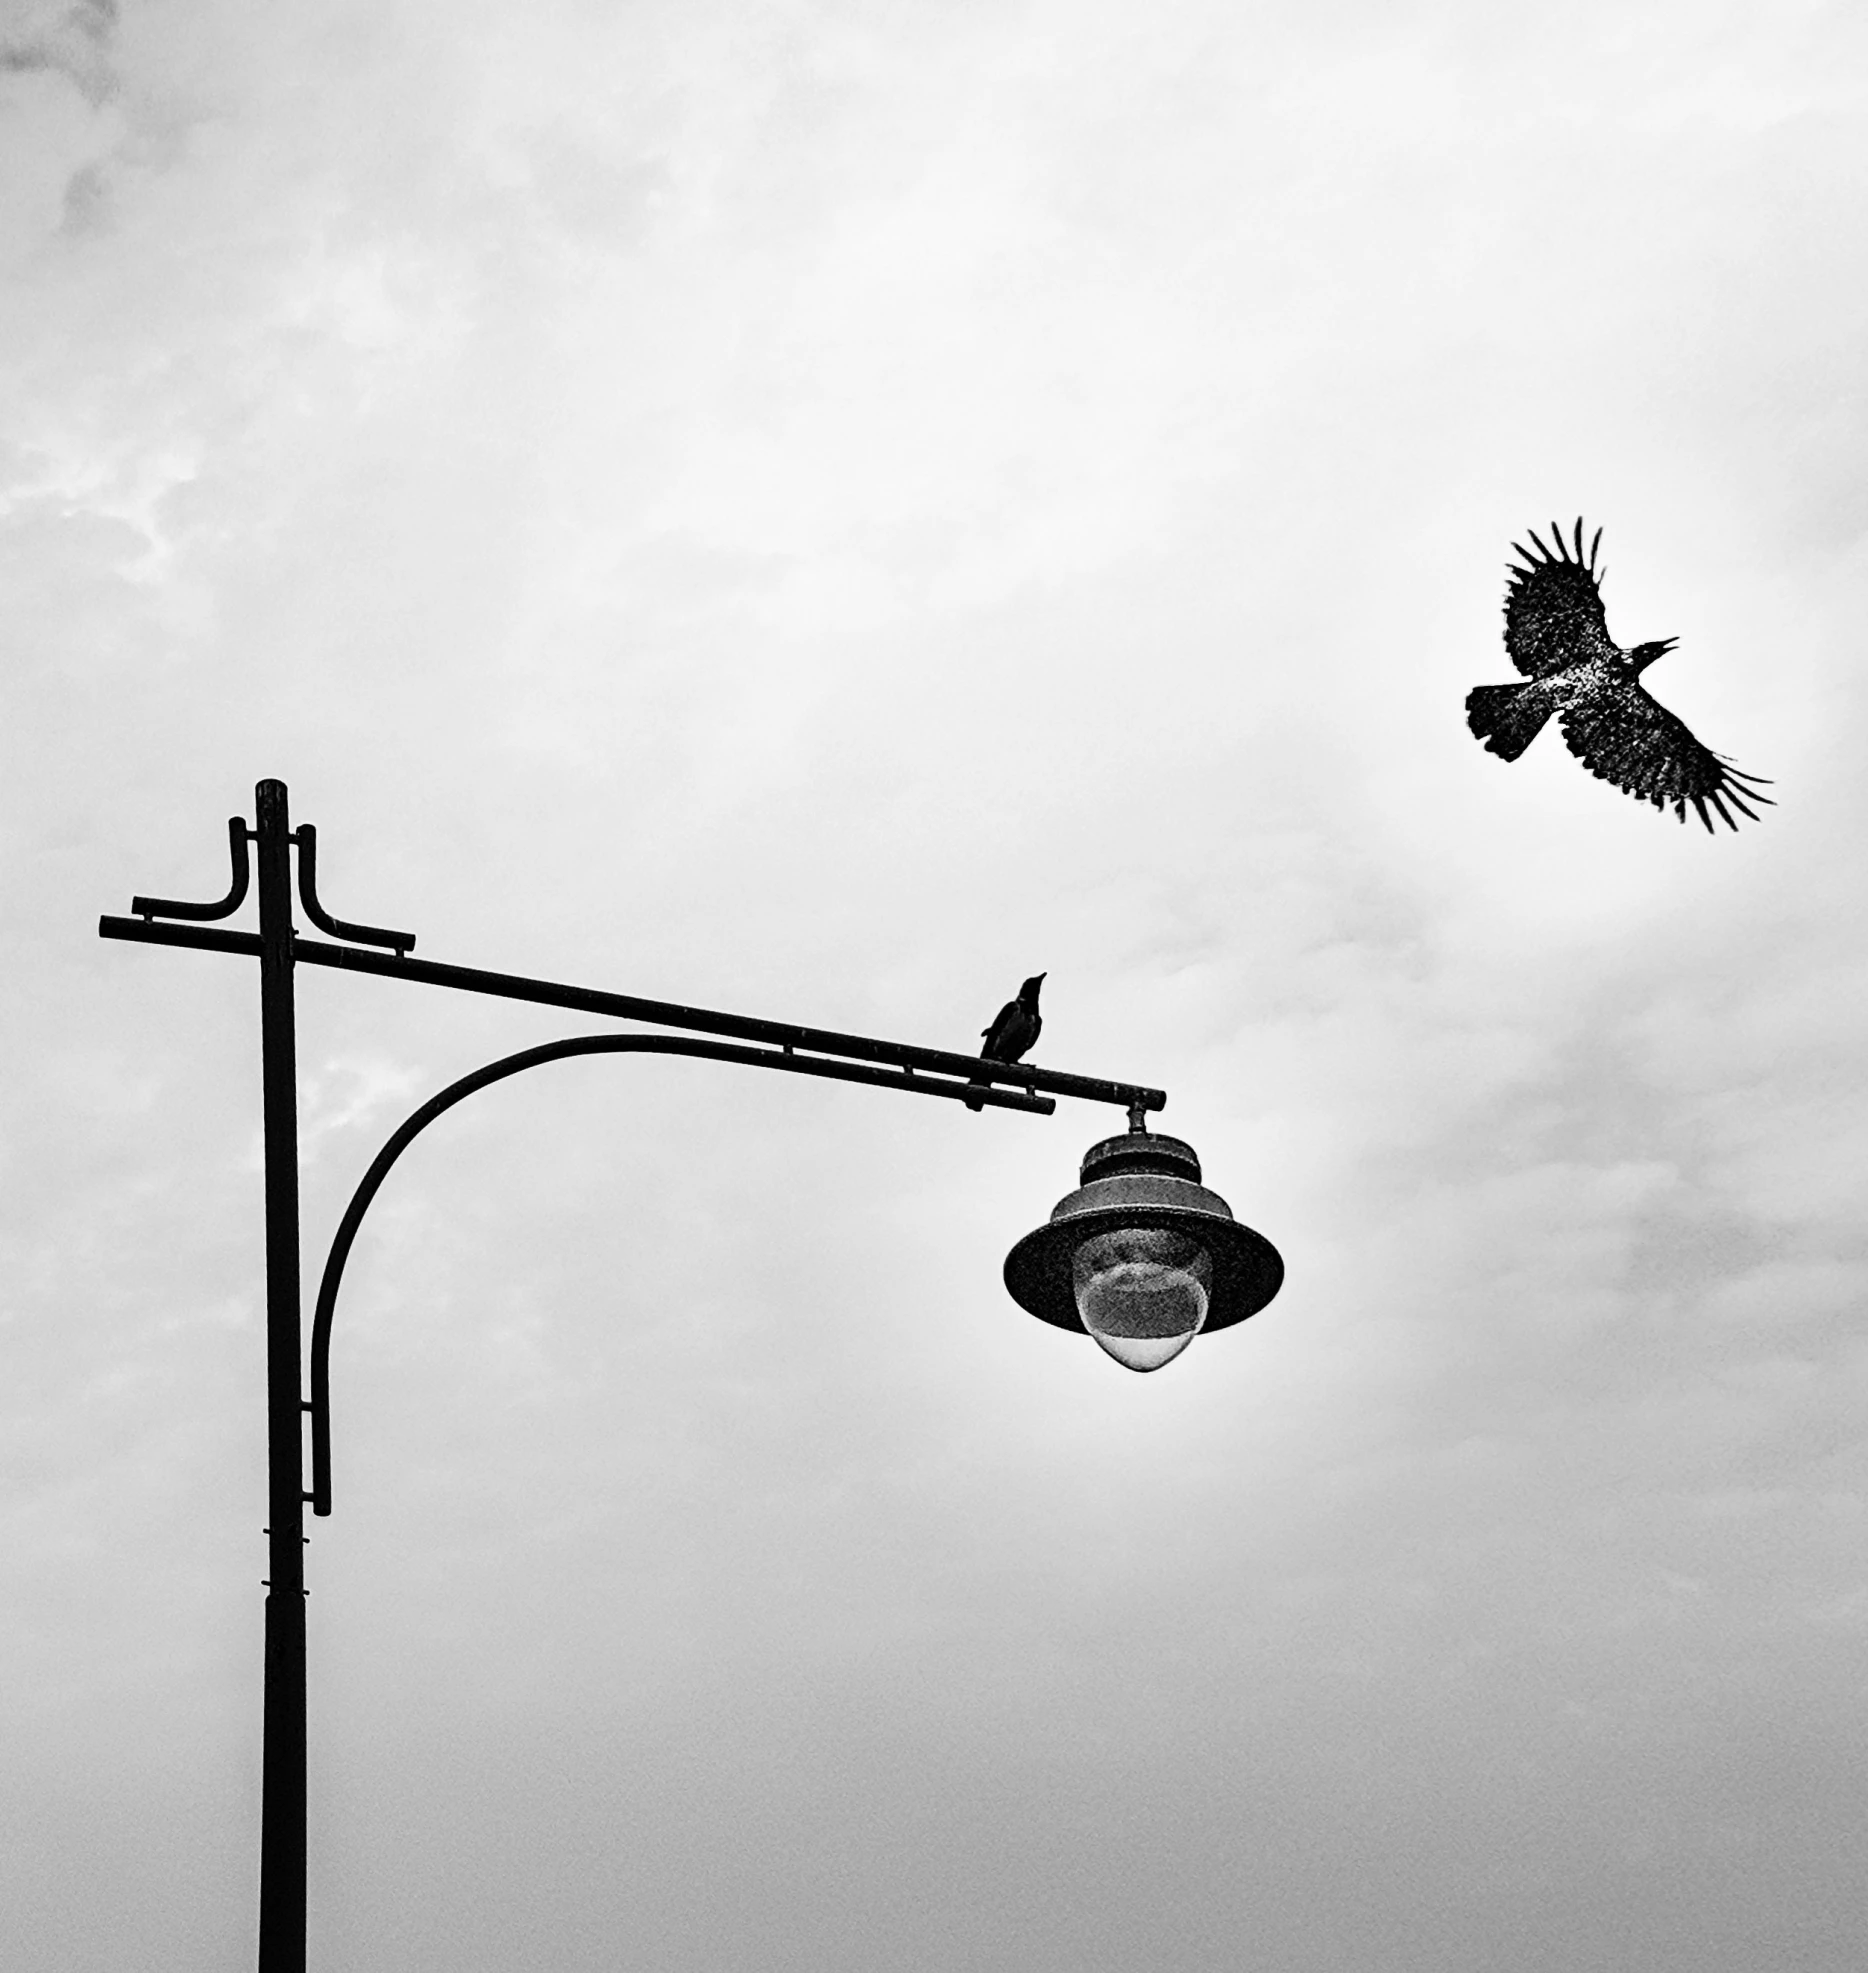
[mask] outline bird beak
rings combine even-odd
[[[1678,644],[1678,638],[1671,637],[1664,640],[1658,640],[1657,655],[1664,655],[1672,651]]]

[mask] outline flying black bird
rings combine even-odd
[[[1577,519],[1573,553],[1553,522],[1551,550],[1531,531],[1532,550],[1512,544],[1523,563],[1512,563],[1505,607],[1507,653],[1528,684],[1478,686],[1466,697],[1467,724],[1488,749],[1509,762],[1523,753],[1554,711],[1568,747],[1592,773],[1662,810],[1670,803],[1682,824],[1689,802],[1709,832],[1714,832],[1708,804],[1731,829],[1737,828],[1726,802],[1750,819],[1758,819],[1747,801],[1775,805],[1757,790],[1761,782],[1698,742],[1683,722],[1653,699],[1639,682],[1641,672],[1678,643],[1673,637],[1622,650],[1609,638],[1596,561],[1601,529],[1583,553],[1583,521]]]
[[[1037,1041],[1043,1027],[1038,1004],[1040,989],[1046,974],[1042,974],[1025,979],[1016,998],[1005,1005],[987,1029],[982,1031],[984,1044],[980,1052],[982,1057],[995,1062],[1012,1063],[1019,1061]],[[983,1102],[968,1097],[965,1106],[976,1112],[983,1110]],[[974,1084],[987,1085],[986,1077],[975,1077]]]

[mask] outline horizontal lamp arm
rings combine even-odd
[[[1111,1104],[1133,1112],[1162,1110],[1167,1098],[1162,1090],[1051,1071],[1031,1065],[992,1062],[979,1057],[550,982],[337,945],[299,937],[293,947],[295,961],[667,1026],[941,1075],[963,1075],[982,1082]],[[260,942],[256,935],[106,916],[99,923],[100,937],[259,956]]]

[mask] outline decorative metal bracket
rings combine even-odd
[[[689,1036],[604,1034],[560,1039],[502,1057],[454,1081],[413,1112],[386,1141],[353,1193],[331,1243],[317,1293],[310,1345],[310,1396],[301,1406],[311,1419],[312,1490],[302,1495],[320,1518],[332,1513],[330,1380],[329,1361],[335,1304],[350,1252],[365,1214],[392,1166],[421,1131],[468,1095],[533,1067],[571,1057],[604,1054],[656,1054],[690,1057],[911,1091],[1002,1108],[1050,1115],[1056,1107],[1053,1098],[1024,1090],[983,1089],[957,1079],[935,1077],[905,1063],[900,1070],[864,1063],[830,1061],[797,1055],[788,1043],[781,1048],[747,1047]]]
[[[309,922],[336,940],[388,948],[400,958],[415,948],[416,934],[342,921],[327,912],[318,898],[316,884],[316,826],[302,823],[288,838],[298,848],[298,884],[301,903]],[[249,842],[258,839],[242,816],[228,819],[231,871],[230,889],[224,898],[208,903],[142,896],[132,897],[131,913],[147,922],[159,918],[209,923],[232,916],[244,902],[250,885]]]
[[[298,875],[300,899],[306,914],[313,924],[333,938],[354,943],[387,947],[401,956],[415,947],[416,934],[367,926],[334,918],[322,908],[316,893],[316,826],[307,823],[301,825],[291,834],[298,847]]]
[[[254,837],[243,817],[236,816],[228,819],[232,876],[227,897],[211,903],[203,903],[139,896],[132,897],[131,908],[133,914],[146,920],[160,917],[209,923],[230,916],[244,903],[249,886],[250,862],[247,844]]]

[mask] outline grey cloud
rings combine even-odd
[[[10,6],[0,20],[0,70],[18,73],[49,72],[65,75],[93,104],[102,100],[114,87],[109,48],[118,22],[118,0],[76,0],[67,6],[25,4]]]

